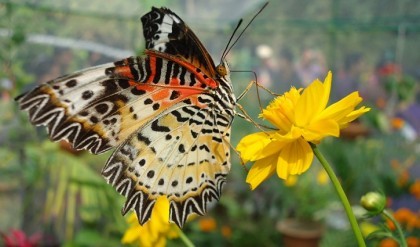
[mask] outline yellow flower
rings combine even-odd
[[[380,229],[379,227],[374,224],[367,222],[361,222],[360,225],[361,230],[363,234],[365,237],[372,233],[373,232],[374,232]]]
[[[317,180],[318,184],[323,185],[324,185],[328,184],[330,180],[329,179],[327,172],[324,170],[320,170],[317,175]]]
[[[298,175],[306,171],[312,162],[314,154],[309,143],[318,143],[324,138],[328,136],[333,136],[338,137],[341,129],[346,127],[349,123],[371,109],[364,107],[355,110],[355,108],[362,100],[358,92],[354,92],[337,102],[327,107],[331,89],[332,74],[329,72],[323,83],[319,80],[315,80],[305,89],[297,89],[293,87],[283,95],[276,98],[271,102],[267,108],[262,111],[261,117],[271,122],[278,129],[269,131],[259,132],[246,136],[239,142],[237,149],[240,153],[242,159],[245,163],[249,161],[256,161],[249,172],[246,180],[250,185],[253,190],[276,171],[278,176],[283,179],[287,179],[289,175]]]
[[[156,246],[158,247],[162,247],[166,246],[166,242],[167,238],[178,238],[177,226],[169,222],[169,202],[166,196],[162,196],[157,199],[155,204],[151,215],[151,219],[146,223],[142,227],[138,222],[137,216],[134,212],[129,216],[128,221],[130,226],[125,233],[121,241],[121,242],[125,244],[138,242],[142,247],[152,247]]]
[[[293,176],[289,176],[286,180],[285,178],[284,183],[287,187],[291,187],[295,186],[298,180],[298,176],[291,175]]]

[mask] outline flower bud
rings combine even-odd
[[[384,210],[386,203],[386,199],[384,195],[378,192],[370,192],[361,197],[360,203],[366,210],[375,215],[380,213]]]

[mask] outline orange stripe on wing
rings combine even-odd
[[[157,57],[172,61],[184,67],[191,73],[195,75],[198,80],[199,81],[204,84],[214,89],[218,87],[219,84],[213,79],[201,72],[198,72],[196,67],[192,64],[178,57],[168,54],[152,50],[146,50],[145,52],[150,58],[150,63],[152,62],[152,58],[154,58],[154,62],[156,58]],[[175,81],[171,81],[172,84]]]
[[[133,74],[132,74],[129,66],[122,66],[120,67],[116,67],[115,70],[115,74],[122,76],[123,78],[134,79],[134,78]]]
[[[149,63],[150,71],[151,71],[150,75],[145,83],[151,83],[153,80],[156,74],[156,57],[150,56],[149,57]],[[160,69],[162,68],[157,68]]]
[[[170,94],[170,90],[166,89],[162,89],[164,90],[161,90],[157,92],[152,95],[152,99],[155,101],[159,101],[164,100],[168,98],[169,98]]]

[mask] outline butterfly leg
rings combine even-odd
[[[251,123],[256,127],[262,131],[265,132],[267,129],[272,130],[277,130],[277,129],[272,127],[260,124],[254,121],[250,115],[246,112],[242,105],[241,105],[237,103],[236,105],[238,108],[242,113],[236,113],[236,115]]]
[[[258,92],[258,88],[260,88],[272,95],[275,96],[280,96],[280,94],[275,93],[269,89],[265,87],[256,81],[251,81],[247,86],[243,92],[237,97],[237,101],[239,101],[246,95],[253,85],[255,85],[257,89],[257,94]]]
[[[231,149],[235,152],[238,157],[241,164],[245,171],[248,172],[248,168],[245,166],[245,162],[242,159],[239,152],[232,144],[232,143],[229,142],[229,145]]]
[[[242,93],[237,97],[237,101],[240,101],[249,91],[252,87],[255,84],[257,96],[260,110],[262,112],[263,107],[262,106],[260,98],[260,94],[259,89],[260,88],[272,95],[276,97],[280,95],[278,94],[273,92],[259,83],[255,80],[250,82]]]

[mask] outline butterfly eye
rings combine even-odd
[[[228,75],[227,74],[227,70],[226,67],[222,64],[221,64],[216,67],[218,75],[223,77],[224,76]]]

